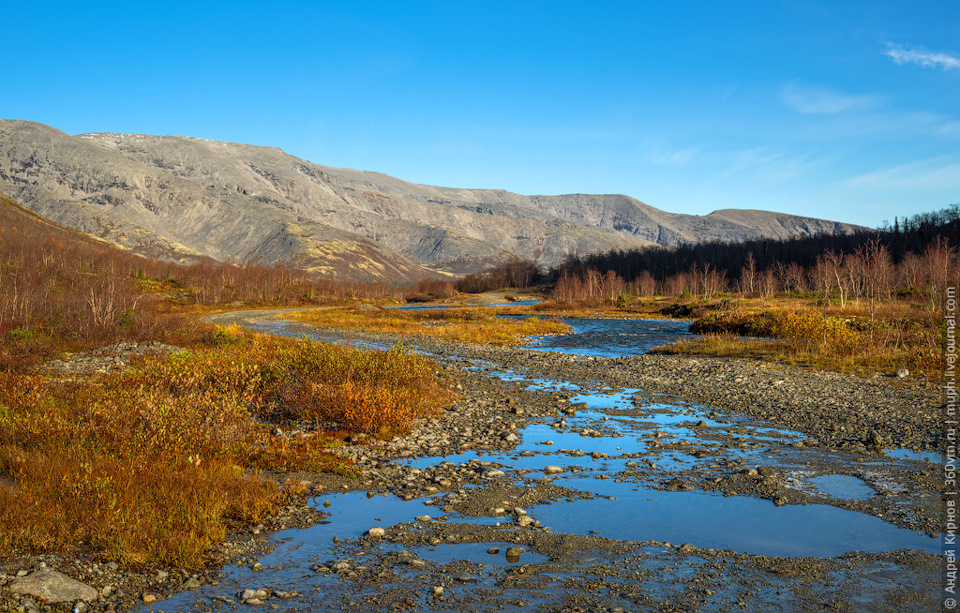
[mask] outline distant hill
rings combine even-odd
[[[722,210],[703,217],[668,213],[623,195],[524,196],[500,190],[462,189],[417,185],[378,173],[321,166],[284,153],[281,149],[184,137],[100,133],[72,136],[40,123],[0,119],[0,191],[52,220],[155,257],[189,260],[207,256],[221,261],[273,263],[280,261],[346,279],[406,281],[438,275],[459,275],[519,257],[552,267],[570,253],[585,254],[645,246],[771,238],[856,231],[854,225],[762,211]]]

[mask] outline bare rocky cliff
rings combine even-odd
[[[383,174],[321,166],[287,154],[277,148],[211,141],[198,138],[101,133],[72,136],[39,123],[0,119],[0,191],[53,220],[94,235],[157,256],[188,258],[202,255],[240,263],[285,261],[320,272],[365,280],[410,280],[433,274],[463,274],[517,256],[553,266],[568,254],[712,240],[730,241],[811,233],[852,231],[854,227],[826,221],[759,211],[719,211],[706,216],[673,215],[621,195],[524,196],[504,191],[456,189],[413,184]]]

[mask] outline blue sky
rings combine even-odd
[[[960,4],[954,0],[809,2],[562,2],[439,1],[433,2],[22,2],[6,0],[5,85],[0,117],[39,121],[72,134],[102,131],[185,135],[274,146],[320,164],[384,172],[409,181],[443,186],[505,189],[523,194],[624,193],[666,211],[699,214],[725,208],[759,208],[875,226],[887,220],[960,203]]]

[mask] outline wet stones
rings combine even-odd
[[[265,604],[267,600],[272,599],[288,600],[299,595],[295,592],[279,590],[273,590],[262,588],[255,588],[253,589],[245,589],[237,594],[238,601],[249,606],[257,606]]]
[[[477,471],[482,478],[487,479],[492,479],[502,477],[506,474],[498,468],[490,466],[486,466],[482,467]]]
[[[690,491],[696,489],[693,485],[682,479],[678,478],[673,478],[662,485],[663,489],[670,491]]]

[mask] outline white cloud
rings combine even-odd
[[[822,88],[803,87],[793,84],[788,84],[781,93],[781,101],[789,107],[798,112],[805,114],[833,114],[855,109],[861,109],[875,106],[881,98],[875,94],[853,95]]]
[[[851,178],[844,183],[850,186],[867,187],[896,190],[913,189],[944,189],[953,190],[960,189],[960,161],[942,157],[900,165]]]
[[[655,164],[662,165],[681,166],[686,164],[699,152],[699,148],[695,147],[689,147],[683,149],[672,151],[661,151],[654,153],[651,157],[651,162]]]
[[[941,52],[934,52],[928,51],[922,48],[910,49],[894,45],[888,45],[885,55],[889,56],[898,64],[915,63],[925,67],[942,68],[946,70],[955,69],[960,69],[960,57]]]
[[[937,131],[938,134],[948,136],[960,136],[960,121],[953,121],[942,124]]]
[[[768,185],[776,185],[805,176],[832,160],[832,156],[823,156],[813,152],[796,154],[785,151],[779,151],[764,147],[758,147],[753,149],[728,151],[715,157],[717,164],[725,168],[713,176],[714,181],[726,180],[736,177],[736,181]]]

